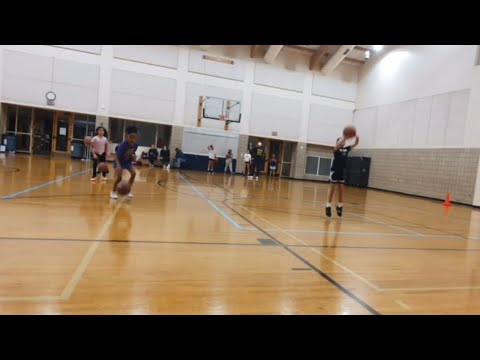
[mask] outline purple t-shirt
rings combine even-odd
[[[135,153],[138,147],[136,143],[132,145],[129,144],[128,141],[123,141],[118,147],[116,150],[116,155],[121,165],[128,165],[132,164],[133,158],[134,160]]]

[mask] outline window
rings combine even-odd
[[[306,166],[305,170],[305,174],[319,176],[330,176],[330,171],[332,160],[331,158],[326,158],[314,156],[307,156]]]
[[[17,130],[16,128],[17,133],[23,133],[27,134],[31,133],[31,129],[33,110],[32,108],[19,107],[18,109],[17,120]]]
[[[88,115],[82,114],[74,114],[74,125],[73,138],[76,139],[83,140],[87,136],[94,136],[95,130],[95,116]]]
[[[30,152],[31,136],[32,128],[33,112],[33,108],[26,107],[13,105],[7,105],[6,132],[16,135],[16,151],[23,152]]]
[[[124,138],[123,133],[124,135],[124,126],[125,121],[120,119],[109,118],[109,133],[110,139],[108,140],[112,143],[120,143],[122,142]]]
[[[9,132],[16,132],[16,118],[17,108],[18,107],[9,105],[7,108],[7,122],[6,131]]]
[[[137,127],[137,144],[140,146],[150,147],[153,143],[158,147],[169,144],[171,132],[171,126],[157,124],[130,120],[111,118],[109,120],[109,140],[113,143],[119,143],[123,141],[125,132],[128,127],[133,126]]]
[[[29,134],[21,134],[17,133],[16,138],[16,151],[25,152],[30,152],[30,145],[31,135]]]
[[[330,169],[331,167],[332,159],[328,158],[320,158],[319,157],[320,161],[318,172],[318,175],[323,176],[330,176]]]
[[[318,171],[318,162],[319,158],[317,157],[307,156],[305,174],[313,175],[317,175]]]
[[[125,130],[131,126],[135,126],[137,129],[137,144],[140,146],[145,146],[150,147],[151,145],[156,143],[156,138],[157,124],[148,123],[144,123],[136,121],[126,120]]]

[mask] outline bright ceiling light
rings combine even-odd
[[[383,45],[373,45],[373,50],[377,52],[382,50],[383,49]]]

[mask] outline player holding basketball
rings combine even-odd
[[[137,131],[136,127],[131,127],[127,128],[126,132],[127,136],[126,140],[121,143],[116,149],[116,153],[114,165],[116,178],[113,185],[113,189],[110,195],[111,199],[118,199],[117,190],[117,185],[121,182],[122,178],[122,174],[123,170],[128,170],[131,174],[129,181],[130,188],[129,197],[133,197],[131,190],[136,174],[132,163],[134,159],[136,150],[137,150],[138,146],[136,142],[137,138]]]
[[[356,134],[355,128],[350,126],[345,128],[343,132],[343,137],[338,138],[334,150],[334,159],[330,170],[331,170],[330,174],[328,194],[326,209],[326,217],[332,217],[331,208],[331,204],[335,192],[335,188],[338,187],[338,203],[336,208],[338,217],[341,217],[343,210],[343,200],[345,179],[344,174],[347,162],[348,153],[359,143],[359,138]],[[350,146],[346,146],[346,140],[353,138],[355,136],[355,143]]]
[[[97,135],[91,140],[91,145],[93,160],[93,172],[92,176],[91,181],[95,181],[97,173],[97,167],[99,163],[106,163],[106,158],[109,154],[109,144],[108,140],[106,136],[106,131],[104,127],[100,126],[96,130]],[[108,170],[107,172],[102,172],[102,180],[106,182],[107,178],[106,175],[108,174]]]

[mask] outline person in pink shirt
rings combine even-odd
[[[96,130],[97,135],[91,140],[91,144],[93,160],[93,172],[92,176],[91,181],[95,181],[97,173],[97,167],[99,163],[106,163],[106,158],[109,154],[109,144],[108,140],[106,136],[106,131],[104,127],[100,126]],[[102,172],[102,180],[106,182],[107,178],[106,175],[108,174],[108,170],[107,172]]]

